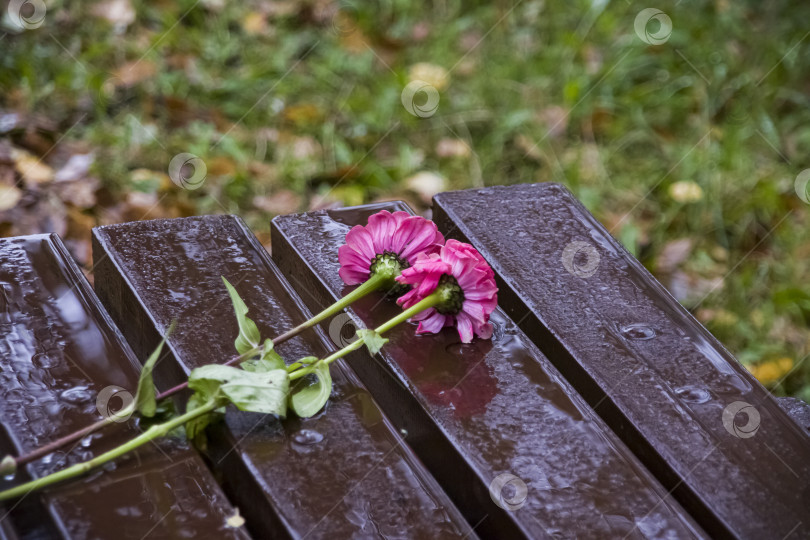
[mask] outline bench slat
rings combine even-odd
[[[213,464],[222,471],[226,489],[246,517],[248,526],[256,535],[319,538],[343,538],[369,536],[461,537],[470,530],[462,516],[405,445],[359,382],[339,363],[333,371],[334,391],[325,411],[310,419],[291,418],[281,423],[271,416],[229,411],[224,424],[208,438]],[[240,293],[264,337],[277,336],[310,316],[259,243],[235,216],[208,216],[204,217],[122,224],[94,229],[94,255],[96,262],[96,288],[115,319],[127,320],[126,334],[142,358],[157,340],[157,333],[177,318],[177,330],[169,340],[174,360],[156,368],[157,374],[167,386],[177,384],[195,366],[227,360],[234,355],[233,341],[238,332],[232,306],[219,276],[225,276]],[[327,350],[324,336],[312,330],[277,347],[288,361],[311,355],[322,356]]]
[[[434,198],[434,216],[442,232],[474,244],[496,271],[502,305],[551,359],[573,385],[710,533],[748,538],[781,538],[790,533],[797,537],[810,535],[810,439],[788,418],[765,389],[646,271],[562,185],[536,184],[442,193]],[[753,418],[739,412],[733,425],[735,401],[752,406]]]
[[[492,341],[476,340],[470,344],[460,344],[457,332],[448,330],[434,336],[415,337],[413,325],[403,325],[386,334],[391,340],[373,360],[363,348],[352,355],[349,362],[397,427],[407,430],[407,441],[484,537],[543,537],[552,536],[657,538],[701,536],[687,515],[672,501],[661,502],[666,493],[570,387],[551,364],[500,309],[492,317],[496,330]],[[369,215],[382,209],[411,211],[401,203],[387,203],[354,208],[276,217],[272,227],[273,257],[312,310],[319,310],[347,291],[338,276],[337,250],[351,226],[366,223]],[[491,482],[502,473],[518,476],[528,490],[523,506],[513,511],[495,505],[489,493]],[[373,327],[402,311],[391,301],[383,301],[380,295],[372,295],[353,305],[352,312],[368,327]],[[323,324],[340,341],[340,320]],[[507,503],[520,504],[515,491],[503,491]]]
[[[5,435],[0,454],[27,452],[97,420],[96,395],[104,388],[113,384],[134,393],[138,377],[135,356],[100,305],[56,234],[0,239],[0,334],[5,337],[0,342],[0,421]],[[20,500],[26,514],[17,515],[17,501],[8,503],[14,527],[21,538],[63,537],[90,538],[140,538],[148,534],[165,538],[215,533],[222,538],[248,538],[243,530],[226,529],[226,519],[235,512],[197,453],[181,442],[161,441],[115,461],[114,466],[85,480],[75,480]],[[34,478],[106,450],[140,433],[130,423],[106,429],[103,440],[94,441],[88,449],[81,443],[26,466],[27,473]],[[0,490],[10,486],[11,482],[0,482]],[[7,514],[0,507],[0,520]],[[113,410],[121,406],[111,402]]]

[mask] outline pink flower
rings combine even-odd
[[[421,256],[396,279],[399,283],[412,285],[413,289],[396,301],[406,310],[428,296],[438,289],[443,297],[441,303],[414,316],[412,320],[420,322],[416,333],[436,333],[446,326],[456,326],[462,342],[471,343],[474,334],[486,340],[492,336],[492,326],[488,320],[497,305],[497,290],[492,269],[473,246],[454,240],[448,240],[438,253]]]
[[[413,264],[419,255],[436,253],[444,242],[444,238],[432,221],[400,211],[392,213],[383,210],[369,217],[367,226],[356,225],[346,234],[346,243],[338,249],[338,257],[340,265],[339,275],[347,285],[358,285],[368,280],[373,271],[386,271],[393,272],[391,278],[395,277],[400,270]]]

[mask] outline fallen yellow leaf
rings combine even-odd
[[[794,363],[793,359],[787,357],[783,357],[756,365],[749,365],[745,367],[763,384],[769,384],[781,380],[793,367]]]
[[[323,113],[317,105],[305,103],[303,104],[293,105],[285,108],[282,112],[284,119],[292,122],[297,125],[313,124],[319,122],[323,117]]]
[[[438,65],[425,62],[412,65],[409,70],[409,77],[410,81],[419,80],[426,82],[440,92],[446,89],[450,82],[449,72],[443,67]]]
[[[126,63],[120,66],[114,73],[114,81],[115,86],[121,86],[128,87],[133,86],[141,82],[154,76],[157,72],[157,66],[152,62],[148,60],[139,60]]]
[[[15,207],[22,197],[22,191],[15,186],[0,185],[0,211],[8,210]]]
[[[703,197],[704,193],[700,185],[692,181],[679,181],[672,184],[669,188],[669,194],[672,199],[679,203],[686,204],[700,201]]]
[[[53,179],[54,173],[53,169],[34,156],[27,154],[19,156],[16,160],[15,167],[27,183],[38,184],[49,182]]]
[[[266,18],[264,14],[255,11],[249,13],[243,18],[242,23],[243,30],[249,35],[256,35],[264,33],[268,27]]]
[[[436,173],[429,171],[421,171],[405,179],[405,184],[410,190],[419,195],[425,204],[430,204],[432,197],[441,192],[446,190],[447,184],[445,178]]]

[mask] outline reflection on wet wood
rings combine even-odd
[[[710,534],[755,538],[810,535],[810,439],[780,408],[770,394],[625,250],[561,184],[534,184],[444,193],[434,197],[434,217],[441,230],[452,237],[473,243],[495,270],[503,306],[581,394]]]
[[[269,416],[234,411],[209,437],[212,464],[221,472],[225,488],[247,519],[249,530],[258,536],[347,538],[361,536],[463,537],[470,527],[386,420],[362,385],[340,364],[333,369],[334,390],[326,409],[311,419],[290,418],[282,423]],[[96,290],[117,321],[126,321],[124,331],[142,359],[174,318],[178,329],[170,338],[172,357],[157,367],[157,376],[166,387],[182,381],[188,371],[199,365],[225,361],[234,354],[233,341],[238,332],[231,304],[220,276],[225,276],[237,289],[264,337],[277,336],[310,316],[255,237],[232,215],[130,223],[95,229]],[[329,350],[323,336],[314,330],[278,346],[279,352],[289,361],[306,356],[322,356]]]
[[[461,345],[456,330],[446,329],[438,335],[415,337],[413,325],[406,324],[388,333],[390,341],[374,359],[361,349],[349,361],[394,423],[408,432],[407,440],[483,537],[539,537],[554,536],[660,538],[668,536],[687,537],[701,535],[678,505],[667,499],[667,494],[569,386],[554,367],[502,310],[493,313],[494,338]],[[346,292],[338,275],[337,250],[351,226],[366,223],[369,215],[382,209],[408,209],[399,202],[280,217],[273,219],[273,257],[312,310],[318,310]],[[401,311],[393,302],[375,294],[355,304],[350,312],[368,327],[374,327]],[[343,330],[348,318],[339,316],[324,325],[337,345],[353,334]],[[492,501],[491,487],[500,503]]]
[[[0,335],[0,423],[6,436],[0,445],[0,454],[28,452],[101,418],[98,408],[117,410],[126,392],[134,393],[137,382],[136,358],[95,298],[86,281],[56,235],[39,235],[0,240]],[[82,479],[72,481],[6,505],[12,510],[9,520],[21,538],[65,537],[86,538],[118,538],[124,530],[129,536],[184,537],[214,532],[221,538],[246,538],[242,530],[226,530],[226,520],[234,511],[199,456],[182,442],[168,439],[143,448]],[[14,481],[0,481],[0,490],[28,477],[37,477],[97,455],[140,433],[131,423],[109,428],[99,441],[98,434],[28,465]],[[111,386],[119,388],[118,397],[107,402],[99,401],[99,392]],[[7,513],[0,507],[0,519]]]

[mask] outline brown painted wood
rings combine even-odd
[[[536,184],[442,193],[434,198],[434,216],[442,232],[473,243],[496,271],[502,305],[583,396],[704,527],[714,535],[747,538],[810,537],[810,439],[778,406],[770,394],[655,280],[561,184]],[[747,408],[734,417],[735,403]]]
[[[776,400],[780,407],[803,429],[810,434],[810,404],[798,398],[786,397],[777,397]]]
[[[406,324],[389,333],[390,343],[373,359],[363,349],[350,356],[350,363],[396,426],[406,430],[409,443],[484,538],[576,537],[583,538],[682,538],[702,535],[688,517],[613,434],[568,385],[553,366],[502,310],[493,314],[494,338],[461,345],[457,333],[448,329],[435,336],[414,336],[414,326]],[[312,310],[319,310],[347,291],[338,276],[337,252],[351,226],[366,223],[369,215],[380,210],[410,210],[401,203],[386,203],[355,208],[276,217],[272,229],[273,257]],[[350,313],[368,327],[375,327],[401,311],[392,301],[375,294],[355,304]],[[489,492],[494,480],[504,473],[518,478],[500,494],[520,508],[495,505]],[[337,345],[343,344],[346,318],[344,314],[324,324]],[[524,497],[517,490],[521,484],[527,489]]]
[[[102,389],[115,385],[134,394],[138,378],[136,358],[98,301],[56,234],[0,239],[0,369],[0,396],[1,454],[28,452],[99,419],[97,396]],[[21,538],[141,538],[148,534],[158,539],[213,535],[219,538],[248,538],[243,530],[226,529],[226,519],[235,512],[199,456],[182,442],[165,440],[121,458],[103,470],[23,498],[0,508],[0,519],[7,530],[15,529]],[[28,477],[38,477],[78,461],[85,460],[136,436],[140,431],[131,423],[108,429],[103,440],[90,439],[28,465],[13,481],[0,481],[0,490]],[[121,405],[109,402],[114,411]]]
[[[250,530],[260,537],[348,538],[353,537],[462,537],[470,529],[448,498],[421,465],[350,370],[339,363],[333,367],[334,391],[324,411],[310,419],[290,418],[280,423],[275,417],[232,411],[209,438],[212,462],[224,478],[226,490],[241,509]],[[156,369],[165,386],[177,384],[195,366],[228,360],[235,352],[232,343],[238,332],[232,306],[219,276],[225,276],[239,291],[264,337],[277,336],[310,316],[260,244],[239,219],[232,216],[211,216],[196,218],[149,221],[94,229],[95,284],[100,296],[118,321],[126,321],[125,332],[142,358],[173,319],[177,319],[177,330],[169,340],[172,356]],[[327,351],[324,335],[312,330],[277,347],[289,361],[310,355],[323,356]]]

